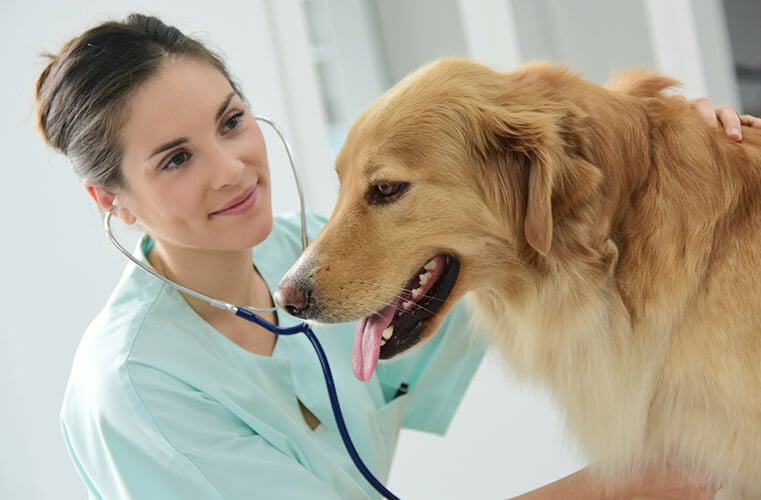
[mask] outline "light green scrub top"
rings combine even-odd
[[[179,293],[130,263],[108,302],[84,334],[74,360],[61,412],[65,442],[92,498],[115,499],[354,499],[379,497],[351,462],[337,430],[319,362],[305,335],[279,336],[271,357],[254,354],[237,346],[196,314]],[[401,427],[444,433],[484,352],[483,344],[473,334],[464,304],[458,304],[434,339],[408,354],[380,364],[370,382],[364,384],[354,378],[351,365],[354,324],[319,326],[314,329],[328,357],[349,432],[367,467],[385,484]],[[301,252],[299,216],[277,216],[271,235],[254,249],[254,263],[272,292]],[[298,399],[323,423],[311,431],[299,410]],[[307,225],[312,238],[326,221],[310,214]],[[298,320],[278,311],[279,325],[295,325]],[[409,385],[408,394],[394,397],[402,382]],[[135,254],[145,262],[145,240]]]

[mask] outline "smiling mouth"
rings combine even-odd
[[[430,321],[442,307],[451,293],[459,273],[459,261],[455,256],[442,254],[433,258],[417,271],[404,287],[403,291],[382,309],[360,320],[356,328],[353,355],[353,367],[355,375],[359,380],[367,381],[371,378],[378,359],[387,359],[407,350],[420,341]]]
[[[257,197],[257,190],[256,186],[253,186],[244,191],[243,193],[234,199],[223,208],[210,214],[210,216],[227,215],[233,215],[244,212],[255,204]]]

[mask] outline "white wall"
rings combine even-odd
[[[761,114],[761,34],[758,29],[761,18],[761,3],[757,0],[724,0],[725,14],[729,28],[729,33],[734,61],[730,61],[745,69],[748,74],[742,78],[738,78],[738,85],[743,111],[749,113],[757,115]],[[754,71],[755,75],[749,74]]]
[[[547,59],[570,66],[573,70],[582,73],[584,77],[598,83],[604,83],[613,71],[626,67],[653,67],[654,58],[643,5],[641,1],[601,0],[585,0],[581,2],[569,2],[561,0],[513,0],[513,8],[516,28],[519,34],[520,52],[523,60]]]

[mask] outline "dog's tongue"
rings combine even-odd
[[[371,315],[360,320],[357,325],[353,347],[352,364],[355,377],[361,381],[366,382],[370,380],[378,361],[383,331],[390,325],[396,310],[396,303],[392,303],[387,306],[377,313]]]

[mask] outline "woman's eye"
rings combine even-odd
[[[190,158],[190,154],[186,152],[178,152],[171,157],[165,165],[164,168],[166,170],[172,170],[176,169],[180,167]]]
[[[243,112],[238,112],[225,121],[223,125],[223,131],[228,131],[236,128],[239,126],[241,119],[243,115]]]

